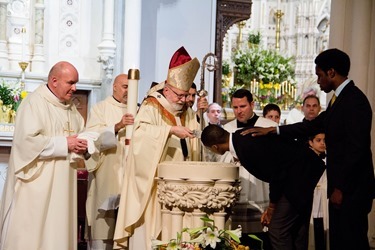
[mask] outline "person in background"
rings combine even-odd
[[[195,83],[193,81],[192,85],[189,90],[188,95],[186,102],[186,105],[191,108],[194,106],[196,98],[197,92],[197,87]]]
[[[277,123],[278,124],[280,123],[281,113],[280,107],[278,105],[270,103],[271,104],[267,104],[263,109],[263,117],[271,120]]]
[[[79,76],[77,69],[67,61],[60,61],[53,66],[49,73],[47,83],[40,86],[23,100],[17,112],[16,123],[4,191],[1,202],[0,219],[0,249],[22,250],[27,249],[77,249],[77,161],[71,159],[72,153],[82,156],[88,151],[88,140],[78,138],[78,134],[84,129],[84,119],[71,101],[72,96],[75,91]]]
[[[303,101],[302,111],[304,115],[304,119],[310,121],[316,118],[319,114],[321,110],[320,102],[319,98],[315,95],[309,95],[305,97]]]
[[[120,74],[114,79],[113,86],[113,94],[102,101],[93,106],[89,114],[86,126],[86,131],[94,131],[100,133],[99,145],[100,153],[98,157],[93,156],[86,161],[86,167],[89,173],[88,193],[86,203],[86,215],[88,228],[86,228],[86,233],[88,240],[88,249],[113,249],[113,237],[116,219],[116,202],[109,202],[117,200],[121,190],[124,170],[126,166],[125,151],[125,136],[126,126],[134,124],[134,119],[133,115],[127,113],[128,85],[128,78],[126,74]],[[104,206],[106,202],[109,206]]]
[[[371,147],[372,110],[366,95],[348,78],[350,67],[350,58],[346,53],[338,49],[329,49],[320,53],[315,59],[315,72],[318,77],[318,83],[323,91],[327,93],[334,91],[332,98],[326,110],[310,122],[303,122],[279,127],[261,128],[253,128],[246,131],[254,136],[259,136],[271,133],[276,133],[288,137],[308,136],[323,130],[326,136],[327,154],[327,193],[329,201],[329,241],[331,250],[362,249],[369,249],[368,230],[368,215],[371,209],[373,200],[375,196],[375,181]]]
[[[208,107],[206,115],[207,116],[208,124],[209,125],[211,124],[221,126],[222,128],[221,120],[221,116],[222,108],[219,104],[215,103],[211,103]],[[204,156],[206,161],[209,162],[219,162],[221,158],[221,155],[215,153],[209,150],[206,150],[206,148],[204,148]]]
[[[292,124],[298,122],[300,122],[305,116],[302,105],[301,107],[297,107],[290,110],[285,120],[285,124]],[[302,96],[301,99],[303,100],[303,104],[304,104],[304,100],[309,96],[316,96],[318,99],[319,101],[319,94],[320,92],[318,88],[318,86],[315,82],[314,86],[310,86],[304,89],[303,90]],[[319,107],[320,105],[320,100],[319,102]]]
[[[325,229],[329,228],[328,227],[328,215],[327,192],[327,184],[326,171],[324,171],[314,191],[313,207],[312,212],[312,217],[314,229],[313,231],[314,239],[314,244],[310,243],[308,247],[313,246],[313,249],[318,250],[326,250]],[[309,137],[308,140],[308,144],[309,148],[313,150],[319,157],[325,160],[325,154],[326,149],[325,140],[325,133],[319,133]]]
[[[212,103],[208,105],[207,114],[208,123],[211,124],[220,125],[221,127],[221,119],[222,107],[217,103]]]
[[[158,91],[152,92],[143,102],[134,120],[134,128],[125,171],[114,238],[118,247],[126,247],[130,250],[145,250],[151,249],[151,239],[157,239],[161,231],[161,206],[157,199],[157,183],[155,179],[158,164],[163,161],[198,161],[200,156],[199,147],[200,141],[193,135],[193,130],[197,130],[200,126],[192,109],[186,109],[186,102],[189,90],[195,77],[200,65],[197,58],[192,59],[183,46],[174,53],[170,62],[167,78],[163,85],[164,87]]]

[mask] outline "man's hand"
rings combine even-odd
[[[254,128],[247,129],[241,132],[241,136],[242,135],[252,134],[252,136],[262,136],[266,135],[270,133],[276,133],[276,127],[262,128],[258,127],[254,127]]]
[[[342,191],[336,188],[335,188],[329,199],[332,204],[335,208],[340,208],[342,203],[343,198],[343,194]]]
[[[115,126],[115,131],[116,133],[121,129],[128,125],[133,125],[134,123],[134,116],[132,114],[126,113],[128,114],[123,115],[121,119]]]
[[[87,140],[83,139],[81,139],[77,138],[77,135],[72,135],[74,136],[68,136],[67,138],[68,148],[68,152],[73,152],[79,154],[84,154],[87,150]]]
[[[261,223],[263,226],[267,226],[267,228],[270,223],[275,209],[275,206],[270,204],[270,206],[265,210],[267,211],[264,211],[261,217]]]
[[[199,97],[197,100],[197,108],[198,112],[200,110],[202,110],[203,113],[207,111],[208,107],[208,102],[206,98],[207,97]]]
[[[195,137],[193,131],[183,126],[172,126],[170,132],[170,134],[172,134],[180,138],[181,139],[189,138],[193,138]]]

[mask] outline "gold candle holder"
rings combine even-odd
[[[29,63],[27,62],[19,62],[19,65],[22,71],[21,74],[21,79],[20,84],[21,82],[21,88],[22,90],[25,89],[25,71],[28,66]]]
[[[25,71],[28,66],[29,63],[27,62],[19,62],[19,65],[23,72]]]
[[[129,69],[128,72],[128,80],[139,80],[140,78],[140,73],[139,69]]]

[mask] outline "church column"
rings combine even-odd
[[[126,72],[131,68],[139,69],[140,63],[140,48],[141,40],[140,42],[141,34],[141,5],[142,1],[136,0],[125,0],[125,16],[124,35],[124,56],[123,54],[124,62],[124,66],[123,71]]]
[[[45,69],[44,45],[44,8],[45,10],[44,0],[37,0],[34,7],[35,7],[35,22],[34,51],[32,59],[31,58],[32,64],[32,68],[31,66],[33,72],[43,73]]]
[[[103,26],[103,34],[101,43],[98,46],[100,56],[99,57],[98,61],[102,63],[102,68],[105,72],[107,78],[112,80],[113,76],[114,58],[115,57],[116,45],[114,41],[114,0],[103,0],[104,9]]]
[[[180,233],[183,228],[183,217],[185,213],[178,208],[176,207],[174,207],[171,212],[170,210],[171,218],[171,228],[169,233],[171,234],[168,236],[173,238],[178,234],[176,233]]]
[[[225,212],[215,212],[214,215],[214,221],[215,225],[219,230],[223,229],[224,231],[225,227],[225,216],[228,214]]]
[[[7,7],[8,1],[6,0],[0,0],[0,71],[3,70],[7,70],[9,65],[8,59],[8,55],[6,37],[6,27],[7,27],[6,23]]]
[[[170,239],[171,235],[170,230],[172,224],[172,220],[171,211],[168,209],[164,208],[161,210],[162,214],[162,236],[161,240],[164,241],[166,241]]]

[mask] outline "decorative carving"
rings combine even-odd
[[[215,50],[215,54],[218,59],[218,70],[215,71],[214,101],[222,104],[222,94],[221,96],[222,88],[222,66],[222,51],[223,41],[226,33],[230,26],[238,22],[249,19],[251,14],[252,0],[218,0],[217,3],[216,28]]]
[[[238,182],[234,181],[224,184],[216,185],[216,181],[209,181],[205,182],[197,181],[198,182],[190,181],[163,180],[158,182],[158,190],[157,190],[159,202],[169,209],[178,208],[183,211],[189,211],[193,209],[222,211],[222,209],[231,207],[238,198],[241,188]]]
[[[12,0],[8,5],[8,15],[14,17],[29,17],[29,13],[28,6],[30,5],[30,1],[28,0]]]
[[[79,54],[79,45],[78,41],[80,26],[79,18],[80,14],[79,4],[75,1],[62,1],[60,10],[59,37],[59,53],[67,55],[75,55]]]
[[[97,61],[100,62],[102,64],[102,68],[105,72],[107,78],[111,79],[113,78],[114,60],[115,55],[99,55]]]

